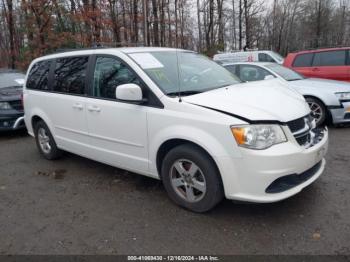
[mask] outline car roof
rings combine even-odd
[[[274,65],[277,63],[267,62],[233,62],[231,63],[223,63],[222,66],[238,65],[242,64],[244,65],[248,65],[263,66]]]
[[[295,51],[290,53],[293,54],[298,54],[313,53],[317,52],[332,51],[345,50],[349,50],[350,48],[350,47],[338,47],[336,48],[327,48],[313,49],[309,50]]]
[[[142,52],[148,52],[175,51],[181,51],[192,52],[192,51],[181,49],[172,48],[158,47],[129,47],[111,48],[107,48],[99,47],[97,48],[80,49],[74,50],[63,50],[56,53],[51,54],[43,56],[40,57],[34,60],[34,62],[44,60],[52,59],[62,57],[73,56],[86,55],[90,55],[96,52],[100,53],[104,53],[119,52],[126,54]]]
[[[22,86],[21,80],[24,81],[25,75],[22,73],[10,71],[11,72],[0,72],[0,88],[10,87],[15,86]]]

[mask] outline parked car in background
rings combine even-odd
[[[329,120],[335,124],[345,123],[350,122],[350,84],[345,82],[331,80],[312,78],[306,78],[300,74],[290,69],[275,63],[235,63],[233,64],[225,64],[224,67],[239,77],[243,82],[259,81],[272,78],[277,78],[287,83],[292,88],[304,96],[309,105],[318,126],[322,125],[327,120]]]
[[[182,207],[198,212],[204,212],[214,207],[225,196],[229,199],[266,203],[280,201],[298,193],[321,175],[325,167],[325,156],[328,145],[328,129],[315,128],[315,123],[310,116],[310,109],[301,95],[286,88],[281,88],[281,82],[273,80],[264,84],[259,83],[241,84],[241,81],[221,66],[207,58],[191,51],[165,48],[115,48],[85,50],[61,53],[38,58],[31,63],[24,88],[25,119],[29,134],[35,137],[39,151],[46,159],[56,159],[64,150],[140,174],[161,179],[170,198]]]
[[[18,129],[25,128],[24,121],[24,114],[23,109],[22,100],[21,100],[25,75],[17,71],[5,69],[0,69],[0,131],[9,130],[14,130]]]
[[[307,77],[311,77],[320,78],[330,79],[342,81],[350,81],[350,61],[349,52],[350,48],[333,48],[329,49],[322,49],[306,51],[302,51],[288,54],[288,55],[284,61],[283,65],[287,67],[291,68],[296,71]]]
[[[222,53],[214,55],[213,60],[218,63],[225,64],[223,63],[244,62],[271,62],[281,64],[283,63],[284,59],[282,56],[277,53],[273,51],[259,50],[261,51],[242,51],[227,53]]]

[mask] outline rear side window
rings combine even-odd
[[[56,60],[56,64],[54,72],[54,83],[53,90],[57,92],[72,94],[76,94],[80,95],[85,93],[85,80],[86,78],[88,61],[89,57],[85,56],[83,57],[75,57],[61,58]]]
[[[264,80],[266,76],[273,76],[270,72],[265,69],[256,66],[248,65],[240,65],[239,68],[239,73],[238,75],[241,80],[245,82],[258,81]]]
[[[237,66],[235,65],[228,65],[224,66],[224,67],[233,74],[237,75]]]
[[[313,55],[315,54],[311,53],[307,53],[309,54],[305,54],[297,55],[293,64],[293,67],[311,67],[312,63]]]
[[[314,59],[313,66],[344,66],[346,63],[346,51],[344,50],[341,50],[337,51],[332,51],[322,52],[316,53]]]
[[[41,90],[49,90],[49,86],[48,83],[51,61],[42,61],[35,64],[34,64],[29,74],[26,86],[28,89]]]
[[[259,53],[258,58],[259,56],[259,62],[276,62],[270,55],[263,53]]]

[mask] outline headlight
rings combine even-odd
[[[11,105],[7,102],[0,102],[0,110],[7,110],[12,109]]]
[[[259,150],[266,149],[276,144],[287,142],[287,139],[280,125],[246,125],[244,126],[232,126],[231,129],[233,135],[238,145],[242,147]]]
[[[350,100],[350,92],[343,92],[339,93],[335,93],[335,94],[339,100]]]

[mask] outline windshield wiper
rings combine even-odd
[[[298,78],[296,79],[291,79],[287,81],[294,81],[303,80]]]
[[[178,96],[176,95],[185,96],[192,95],[202,93],[202,91],[188,90],[190,91],[179,91],[167,93],[168,96]]]

